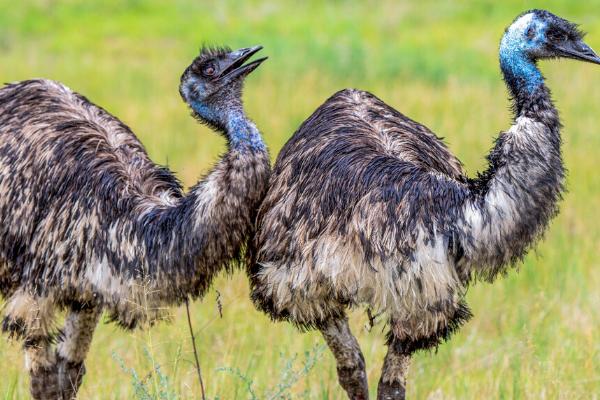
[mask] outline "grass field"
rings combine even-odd
[[[497,45],[505,26],[520,12],[537,5],[582,24],[591,46],[600,49],[600,1],[438,1],[324,2],[317,1],[217,2],[180,1],[16,2],[0,0],[0,79],[7,82],[42,76],[62,81],[112,112],[134,129],[155,161],[169,165],[190,186],[224,150],[223,140],[191,119],[177,92],[179,78],[202,42],[240,47],[262,43],[270,59],[248,80],[245,97],[247,111],[263,132],[273,158],[301,121],[332,93],[345,87],[365,88],[446,138],[451,149],[462,159],[471,174],[484,167],[484,157],[497,133],[511,124],[506,92],[498,72]],[[553,222],[544,240],[518,270],[492,284],[477,283],[466,295],[476,317],[436,352],[417,354],[410,371],[408,392],[411,399],[594,399],[600,397],[600,177],[598,166],[600,158],[600,67],[561,60],[541,65],[562,115],[565,161],[569,170],[568,189],[558,218]],[[324,343],[317,333],[300,334],[286,323],[274,324],[251,306],[245,274],[241,271],[229,277],[220,277],[204,300],[191,306],[209,398],[249,399],[248,383],[233,375],[236,370],[250,379],[257,398],[276,398],[277,385],[290,379],[289,362],[299,371],[307,350],[312,358]],[[169,381],[169,389],[182,400],[200,397],[183,308],[173,310],[174,321],[143,332],[126,333],[111,325],[99,326],[87,363],[88,372],[81,390],[81,399],[136,398],[131,374],[122,370],[119,359],[143,378],[153,391],[161,388],[160,375],[150,373],[158,365]],[[325,350],[310,371],[298,372],[299,380],[283,396],[312,399],[344,398],[337,384],[333,357]],[[8,399],[28,398],[28,383],[19,346],[0,339],[0,396]],[[371,387],[374,393],[385,350],[381,323],[368,332],[365,313],[358,310],[352,314],[353,327],[365,354]],[[219,317],[216,289],[223,307],[223,317]]]

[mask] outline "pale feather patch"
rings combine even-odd
[[[460,228],[469,233],[472,241],[464,243],[466,256],[472,261],[466,266],[470,270],[476,267],[482,267],[479,262],[480,259],[486,259],[488,253],[493,252],[495,247],[519,228],[520,215],[523,211],[518,208],[518,200],[511,196],[507,190],[513,183],[502,180],[498,174],[490,185],[481,207],[473,201],[467,201],[463,207],[464,222],[459,221]],[[543,153],[549,145],[546,141],[546,126],[541,123],[526,117],[519,117],[511,128],[505,133],[515,146],[531,146],[533,142]],[[532,177],[545,173],[532,164],[528,169],[528,174]],[[512,168],[518,166],[506,166]]]
[[[23,289],[19,289],[9,298],[4,308],[4,315],[10,322],[22,324],[28,336],[47,336],[51,334],[54,329],[54,311],[53,299],[50,297],[38,297],[31,294]]]
[[[436,237],[427,241],[422,229],[418,236],[417,247],[413,253],[412,262],[403,264],[401,260],[395,258],[384,261],[375,260],[371,263],[366,263],[358,247],[349,245],[339,236],[320,237],[314,246],[310,245],[306,248],[316,249],[314,260],[309,253],[304,255],[302,263],[293,265],[280,265],[276,263],[262,263],[258,276],[261,286],[267,290],[266,294],[273,299],[277,312],[289,312],[297,322],[310,322],[328,316],[329,307],[340,307],[335,299],[348,300],[357,304],[366,304],[375,309],[384,312],[406,325],[399,337],[428,337],[449,321],[445,315],[431,311],[442,301],[457,305],[464,289],[448,256],[442,238]]]

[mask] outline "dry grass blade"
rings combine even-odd
[[[195,339],[195,337],[192,326],[190,313],[189,308],[189,302],[187,298],[185,300],[187,318],[193,349],[196,367],[200,385],[201,388],[202,400],[206,400],[204,386],[202,377],[200,364],[197,349]]]

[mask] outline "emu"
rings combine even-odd
[[[269,156],[257,127],[245,116],[241,96],[244,78],[262,63],[266,57],[244,64],[261,46],[232,51],[224,48],[204,48],[182,75],[179,92],[198,120],[211,126],[227,139],[228,150],[207,175],[185,194],[177,179],[167,168],[154,164],[133,132],[116,117],[59,83],[46,80],[33,80],[10,84],[0,90],[0,290],[6,301],[2,329],[10,336],[22,339],[30,382],[30,392],[34,399],[70,399],[75,397],[85,372],[84,362],[99,317],[104,309],[110,318],[126,328],[146,325],[161,317],[165,306],[180,304],[188,298],[199,298],[206,292],[217,272],[231,269],[241,260],[258,207],[266,191],[270,170]],[[63,308],[67,313],[64,330],[56,330],[55,313]]]
[[[504,33],[499,50],[501,71],[512,98],[515,124],[499,136],[488,158],[489,168],[475,178],[467,178],[459,161],[435,134],[365,91],[343,90],[330,97],[299,128],[277,156],[267,194],[259,210],[249,269],[254,303],[276,320],[287,320],[304,329],[313,328],[320,330],[336,359],[339,382],[351,400],[369,398],[364,357],[347,323],[346,309],[363,303],[386,314],[389,319],[388,348],[377,390],[378,399],[401,399],[405,397],[406,375],[412,352],[438,346],[472,316],[463,298],[468,283],[478,278],[490,281],[520,260],[540,237],[551,218],[557,214],[565,174],[561,155],[560,122],[544,80],[536,65],[538,60],[563,57],[600,64],[600,58],[582,41],[582,33],[571,23],[544,10],[532,10],[519,15]]]

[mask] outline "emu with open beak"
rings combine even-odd
[[[259,46],[244,48],[231,52],[219,60],[219,70],[221,71],[219,75],[215,76],[214,80],[231,80],[246,76],[254,70],[264,61],[269,57],[263,57],[244,65],[246,61],[263,48],[260,44]]]

